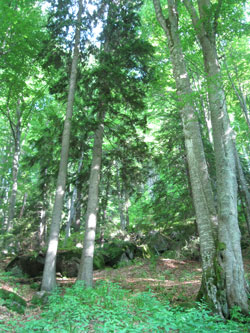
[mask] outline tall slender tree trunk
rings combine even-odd
[[[66,245],[67,241],[71,234],[71,227],[72,223],[75,218],[75,206],[77,193],[77,189],[78,188],[74,187],[72,195],[70,201],[70,206],[67,223],[66,224],[65,235],[64,242],[64,246]]]
[[[199,11],[199,16],[191,1],[184,0],[184,2],[190,14],[198,38],[203,52],[204,66],[207,77],[209,104],[210,105],[216,167],[217,191],[217,195],[219,226],[218,230],[219,242],[217,248],[220,255],[221,265],[223,269],[227,307],[229,309],[236,305],[239,306],[244,313],[248,313],[248,302],[246,284],[244,276],[244,272],[240,241],[241,236],[238,224],[237,203],[237,190],[236,169],[234,149],[233,134],[227,112],[226,101],[216,48],[216,33],[215,29],[219,15],[221,2],[217,3],[217,8],[213,16],[211,13],[211,4],[210,0],[197,0]],[[224,312],[225,317],[229,317],[229,311],[225,307]]]
[[[19,162],[21,150],[21,119],[19,114],[18,118],[14,133],[13,132],[14,144],[14,153],[13,157],[12,176],[12,188],[10,197],[9,202],[8,214],[7,231],[11,230],[13,226],[13,221],[15,214],[15,209],[17,192],[18,184],[18,178]],[[17,111],[17,113],[20,113],[20,102],[18,102]]]
[[[82,192],[81,194],[82,185],[80,184],[78,184],[77,187],[76,203],[75,214],[75,219],[73,227],[76,232],[80,230],[81,222],[81,208]]]
[[[64,198],[67,174],[67,169],[70,139],[71,123],[76,83],[77,69],[79,54],[81,23],[81,17],[83,9],[82,0],[78,0],[79,7],[75,37],[75,41],[69,85],[67,108],[62,139],[62,143],[61,156],[56,188],[56,193],[52,216],[52,222],[51,222],[49,239],[45,262],[41,290],[50,291],[56,287],[56,256],[57,252],[60,227]]]
[[[23,201],[21,209],[19,214],[19,218],[22,218],[24,213],[25,208],[28,196],[28,194],[29,193],[25,192],[23,197]]]
[[[124,203],[125,212],[126,228],[127,230],[129,226],[129,221],[130,223],[129,218],[129,194],[127,189],[125,185],[124,191],[125,205]]]
[[[244,173],[239,156],[235,146],[235,155],[236,165],[237,175],[238,185],[240,193],[242,203],[245,214],[246,221],[249,235],[250,235],[250,194],[248,188],[248,186]],[[244,204],[245,201],[245,206]]]
[[[77,192],[77,185],[78,185],[77,183],[74,187],[70,202],[70,210],[67,223],[66,226],[66,230],[65,234],[64,245],[66,245],[67,241],[71,234],[70,230],[74,220],[75,220],[76,214],[76,210]],[[77,176],[77,180],[80,175],[81,169],[82,171],[84,153],[82,152],[78,167]],[[77,181],[78,183],[78,180]]]
[[[179,107],[181,111],[184,132],[186,151],[194,204],[200,240],[203,273],[202,280],[201,292],[222,317],[228,304],[227,303],[226,296],[223,289],[223,282],[219,277],[220,267],[219,258],[217,257],[216,244],[217,240],[216,238],[217,216],[204,151],[200,131],[199,124],[197,120],[195,110],[192,104],[192,92],[181,45],[178,28],[178,13],[174,0],[168,0],[168,16],[167,20],[163,15],[159,0],[153,0],[157,18],[167,36],[173,70],[177,91],[179,98]]]
[[[89,185],[88,200],[86,218],[85,233],[84,240],[84,244],[79,270],[78,276],[77,280],[83,280],[86,287],[92,287],[93,281],[93,265],[94,253],[95,241],[98,207],[99,195],[98,197],[101,171],[102,152],[102,148],[104,129],[104,114],[100,114],[99,125],[95,132],[94,144],[90,176]]]
[[[119,172],[119,167],[118,163],[116,163],[116,167],[117,171],[116,178],[117,189],[118,199],[119,212],[120,216],[120,224],[121,230],[125,230],[126,228],[126,221],[124,213],[124,200],[122,191],[121,186]]]

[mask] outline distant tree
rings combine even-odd
[[[40,65],[38,62],[38,55],[41,49],[42,42],[45,38],[46,34],[43,29],[44,19],[40,7],[34,5],[33,1],[23,1],[17,2],[5,1],[0,4],[0,11],[2,19],[1,23],[0,34],[1,47],[0,48],[0,66],[1,70],[0,75],[1,98],[0,107],[1,115],[3,115],[9,124],[13,147],[12,152],[13,156],[12,169],[12,181],[9,190],[8,218],[6,227],[7,231],[11,231],[13,227],[13,220],[15,216],[15,211],[18,183],[18,175],[22,143],[24,139],[24,129],[27,131],[31,117],[36,109],[35,105],[37,101],[44,94],[44,85],[40,73]]]

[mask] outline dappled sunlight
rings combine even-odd
[[[180,264],[181,265],[183,265],[187,264],[183,261],[180,261],[172,259],[160,259],[160,263],[161,262],[165,265],[171,268],[178,268]]]
[[[61,185],[57,188],[57,192],[56,190],[57,195],[62,196],[64,195],[64,191]]]
[[[154,262],[146,259],[141,259],[140,265],[133,264],[123,267],[115,269],[111,268],[107,268],[103,270],[98,270],[94,271],[94,283],[98,281],[109,281],[117,283],[123,287],[123,288],[131,290],[135,292],[144,291],[151,289],[160,296],[166,290],[167,293],[174,292],[176,288],[184,291],[184,294],[187,294],[189,298],[193,299],[198,292],[201,282],[201,274],[202,270],[199,262],[187,260],[178,260],[166,258],[160,258]],[[59,285],[66,286],[72,284],[77,280],[74,278],[58,278],[57,281]],[[176,295],[172,297],[175,299]]]
[[[130,279],[125,280],[129,283],[133,283],[142,282],[147,283],[149,282],[152,287],[158,286],[167,287],[181,286],[191,284],[199,284],[200,286],[200,280],[184,281],[183,282],[167,280],[163,281],[159,279],[145,278],[134,278]]]
[[[97,164],[93,166],[93,170],[99,170],[100,169],[100,165],[98,164]]]
[[[95,228],[96,224],[96,214],[92,213],[89,215],[88,222],[88,227],[91,228]],[[93,238],[93,235],[92,236]]]

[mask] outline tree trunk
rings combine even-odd
[[[74,220],[75,220],[76,216],[76,210],[77,192],[77,184],[76,184],[73,190],[72,196],[70,202],[70,210],[68,220],[66,225],[66,229],[64,242],[64,246],[66,245],[67,241],[67,240],[70,236],[71,235],[70,230]],[[84,153],[82,152],[78,167],[77,176],[77,183],[78,183],[78,178],[80,175],[81,169],[82,171]]]
[[[76,204],[75,219],[73,227],[75,232],[78,232],[80,230],[81,222],[81,206],[82,194],[81,192],[82,186],[83,185],[79,184],[77,186],[77,193]]]
[[[68,216],[68,219],[66,225],[65,233],[64,246],[66,245],[67,241],[67,240],[70,236],[71,235],[71,231],[70,231],[72,223],[75,218],[75,206],[77,191],[76,187],[74,187],[70,202],[70,208]]]
[[[18,184],[18,177],[19,163],[21,148],[21,120],[19,116],[18,118],[17,124],[16,126],[14,135],[14,153],[13,157],[12,176],[12,182],[13,180],[12,187],[11,196],[10,196],[8,213],[7,232],[11,230],[13,226],[13,221],[15,214],[15,209],[17,192]],[[19,108],[20,107],[19,102],[17,108]]]
[[[21,208],[19,216],[20,220],[23,216],[27,200],[28,194],[25,192],[24,194],[22,207]]]
[[[127,190],[125,186],[124,192],[125,204],[124,206],[125,210],[126,229],[128,229],[129,225],[129,204],[130,206],[129,201],[129,195]]]
[[[120,224],[121,230],[125,230],[126,228],[126,221],[124,213],[124,199],[122,193],[120,181],[119,172],[119,167],[117,162],[116,165],[117,172],[116,179],[117,186],[118,202],[119,210],[120,220]]]
[[[215,156],[216,168],[217,190],[218,213],[219,221],[219,230],[218,235],[219,239],[217,250],[220,256],[221,264],[223,271],[223,278],[225,281],[224,293],[225,291],[227,305],[223,306],[223,315],[228,318],[230,309],[235,305],[239,306],[244,313],[248,313],[248,303],[246,285],[240,243],[240,232],[238,224],[237,207],[237,192],[236,169],[234,151],[233,132],[230,125],[226,107],[226,100],[223,88],[223,84],[219,66],[219,61],[216,48],[216,32],[214,28],[217,22],[221,1],[218,5],[214,18],[210,14],[209,18],[207,13],[211,11],[211,5],[210,0],[198,0],[199,17],[194,7],[190,1],[185,0],[184,2],[191,16],[196,33],[202,48],[205,71],[207,75],[208,93],[211,115]]]
[[[243,207],[245,214],[246,221],[249,235],[250,235],[250,194],[249,192],[247,183],[241,163],[238,153],[235,146],[235,153],[236,165],[237,175],[238,185],[240,192],[241,198],[243,199],[242,202],[242,206],[243,204],[243,200],[245,201],[245,205]]]
[[[179,99],[179,107],[181,111],[185,140],[186,151],[194,204],[200,240],[203,273],[202,280],[202,289],[205,292],[207,301],[215,308],[217,312],[223,315],[226,298],[219,276],[220,268],[216,250],[216,238],[217,216],[204,152],[200,131],[199,124],[197,120],[195,110],[192,104],[192,92],[180,41],[178,26],[178,14],[174,0],[168,0],[168,10],[169,16],[167,20],[163,15],[159,0],[153,0],[157,18],[165,32],[168,40],[171,61]]]
[[[71,71],[68,96],[66,116],[64,124],[64,127],[62,139],[62,143],[61,156],[56,188],[56,193],[52,216],[48,246],[46,256],[41,289],[46,291],[50,291],[56,287],[56,258],[59,234],[64,198],[67,174],[67,168],[69,149],[71,125],[76,82],[78,60],[79,56],[80,35],[81,17],[83,9],[82,0],[79,0],[79,7],[75,37],[75,43]]]
[[[93,152],[89,184],[88,202],[87,207],[86,220],[84,241],[84,245],[80,264],[78,276],[77,280],[83,280],[86,287],[92,287],[93,281],[93,264],[94,252],[96,229],[97,218],[98,210],[98,204],[99,196],[98,198],[101,170],[102,150],[102,146],[104,130],[104,115],[100,115],[101,120],[95,133]]]

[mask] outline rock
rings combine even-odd
[[[24,275],[34,278],[42,275],[45,261],[45,254],[40,253],[35,256],[31,254],[27,255],[21,255],[16,257],[9,263],[5,269],[7,271],[11,271],[13,275],[20,277]],[[78,273],[82,249],[76,249],[72,250],[58,251],[57,257],[56,272],[61,274],[62,276],[71,277],[76,277]],[[97,250],[95,254],[94,261],[94,269],[99,269],[104,268],[105,264],[104,258],[102,253]]]
[[[83,250],[78,248],[78,249],[59,251],[57,255],[57,272],[59,272],[64,276],[71,278],[72,277],[76,277],[78,273],[80,262],[80,260],[82,251]]]
[[[147,244],[152,252],[157,254],[157,255],[164,252],[168,250],[170,245],[170,239],[164,235],[157,231],[152,231],[152,233],[151,231],[147,237],[146,236],[144,242]]]
[[[48,299],[49,293],[45,291],[38,291],[38,292],[34,294],[31,300],[31,304],[38,306],[46,304],[48,301]]]
[[[142,250],[133,243],[133,242],[121,240],[114,240],[104,244],[104,246],[100,248],[96,247],[94,259],[94,269],[103,269],[105,265],[113,267],[117,265],[124,253],[128,259],[131,260],[136,256],[141,256]],[[16,257],[9,263],[5,269],[7,271],[11,271],[20,277],[26,275],[32,278],[37,277],[42,275],[45,261],[45,254],[40,253],[35,255],[33,254],[20,255]],[[78,273],[82,251],[79,247],[71,250],[59,251],[57,255],[56,268],[56,272],[62,274],[62,276],[71,277],[76,277]]]
[[[45,260],[45,256],[43,254],[39,254],[37,255],[23,255],[15,257],[7,266],[5,269],[6,271],[10,271],[15,275],[17,276],[17,271],[19,277],[21,273],[22,275],[26,274],[30,277],[34,277],[38,276],[42,274]]]
[[[1,305],[3,305],[7,307],[7,308],[20,314],[24,314],[27,304],[25,300],[21,297],[15,293],[2,288],[0,290],[0,299],[2,299]]]
[[[135,257],[135,253],[139,253],[137,246],[133,243],[126,241],[119,240],[115,241],[115,240],[105,244],[101,250],[103,254],[104,258],[105,265],[113,267],[117,265],[120,261],[123,255],[126,255],[127,258],[132,259]]]

